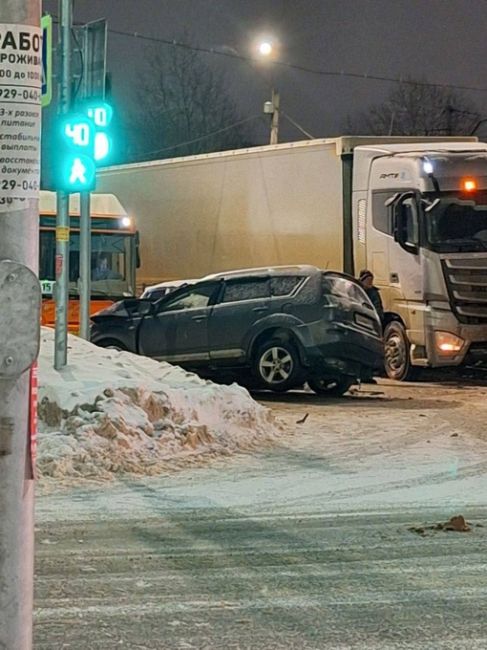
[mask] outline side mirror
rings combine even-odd
[[[144,316],[149,315],[155,313],[154,303],[149,300],[140,300],[140,302],[138,310],[140,314],[140,315]]]
[[[419,250],[419,215],[415,193],[409,192],[399,196],[393,205],[393,209],[394,239],[403,249],[412,254],[418,254]]]

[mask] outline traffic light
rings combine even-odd
[[[92,120],[82,113],[74,113],[62,117],[57,124],[57,141],[60,147],[56,153],[58,163],[56,173],[56,185],[57,189],[70,193],[90,191],[96,188],[96,166],[94,160],[95,138],[95,130]]]
[[[113,115],[113,108],[105,102],[92,102],[84,104],[79,108],[79,112],[62,116],[57,123],[56,130],[56,163],[55,181],[56,189],[69,193],[88,192],[94,190],[96,186],[96,168],[97,164],[105,163],[111,152],[112,142],[108,129]]]
[[[94,102],[85,104],[84,110],[86,114],[92,121],[95,127],[94,158],[96,163],[100,164],[106,161],[110,154],[112,149],[112,140],[108,131],[113,115],[113,110],[111,105],[105,102]]]

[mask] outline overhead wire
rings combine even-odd
[[[290,69],[318,76],[326,76],[394,83],[400,83],[409,85],[452,89],[475,92],[487,92],[487,87],[448,83],[432,82],[421,80],[415,80],[405,77],[395,77],[364,72],[360,73],[341,70],[325,70],[285,61],[273,60],[269,64],[279,67]],[[118,36],[132,38],[137,40],[162,44],[227,58],[248,63],[262,63],[261,59],[255,57],[247,56],[234,52],[224,51],[214,48],[203,47],[182,42],[175,39],[167,39],[160,37],[152,36],[136,31],[132,32],[108,27],[108,32]],[[53,15],[54,23],[58,20],[57,16]]]
[[[324,70],[284,61],[272,60],[269,64],[277,67],[294,70],[313,75],[392,83],[475,92],[487,92],[487,87],[474,86],[416,80],[400,77],[392,77],[384,75],[351,72],[342,70]],[[270,81],[256,70],[252,64],[261,64],[262,60],[255,57],[247,56],[238,53],[194,45],[176,40],[152,36],[135,31],[131,32],[108,27],[107,31],[117,36],[132,38],[143,41],[161,44],[225,58],[246,63],[270,85]],[[191,140],[143,154],[149,156],[162,153],[196,143],[258,118],[262,119],[262,115],[253,115],[215,131]],[[290,116],[281,110],[283,117],[308,138],[313,139],[312,135]],[[58,20],[57,16],[53,15],[54,23]],[[81,78],[78,87],[77,91],[81,84]]]
[[[260,113],[252,116],[240,120],[217,130],[187,141],[159,149],[139,154],[145,156],[150,156],[167,152],[168,151],[197,143],[201,141],[232,129],[261,117]]]
[[[281,110],[280,112],[282,116],[286,119],[297,129],[304,135],[308,138],[310,139],[314,139],[316,137],[312,135],[306,130],[295,120],[285,112]]]
[[[419,80],[414,80],[402,77],[393,77],[377,74],[348,72],[343,70],[324,70],[284,61],[272,60],[270,64],[276,66],[295,70],[315,75],[353,78],[363,80],[369,80],[393,83],[400,83],[419,86],[446,88],[468,91],[481,92],[487,92],[487,87],[471,86],[447,83],[431,82]],[[193,45],[179,41],[175,39],[171,40],[152,36],[138,32],[130,32],[109,28],[109,32],[119,36],[130,37],[135,39],[167,45],[218,56],[250,63],[262,63],[261,59],[221,50]]]

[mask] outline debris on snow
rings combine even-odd
[[[471,524],[467,523],[463,515],[452,516],[447,522],[424,526],[415,526],[409,527],[409,530],[422,536],[425,536],[427,530],[435,531],[442,530],[442,531],[465,532],[472,532]],[[477,527],[482,527],[482,524],[476,524]]]
[[[279,428],[269,410],[255,402],[244,388],[236,385],[222,386],[204,380],[180,368],[129,353],[103,349],[76,337],[69,337],[69,366],[58,372],[52,368],[54,337],[52,330],[43,327],[39,369],[39,430],[37,460],[37,473],[40,478],[108,480],[120,474],[157,474],[169,467],[181,467],[200,458],[216,457],[258,447],[275,439],[279,434]]]
[[[409,531],[416,533],[422,536],[425,536],[426,534],[426,530],[424,527],[418,526],[413,526],[408,528]]]
[[[471,527],[467,523],[463,515],[458,515],[450,518],[450,520],[442,525],[442,529],[446,531],[465,532],[471,532]]]

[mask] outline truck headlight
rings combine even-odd
[[[443,355],[453,355],[459,352],[462,348],[464,344],[464,340],[460,337],[454,334],[448,332],[436,331],[434,335],[436,348],[439,353]]]

